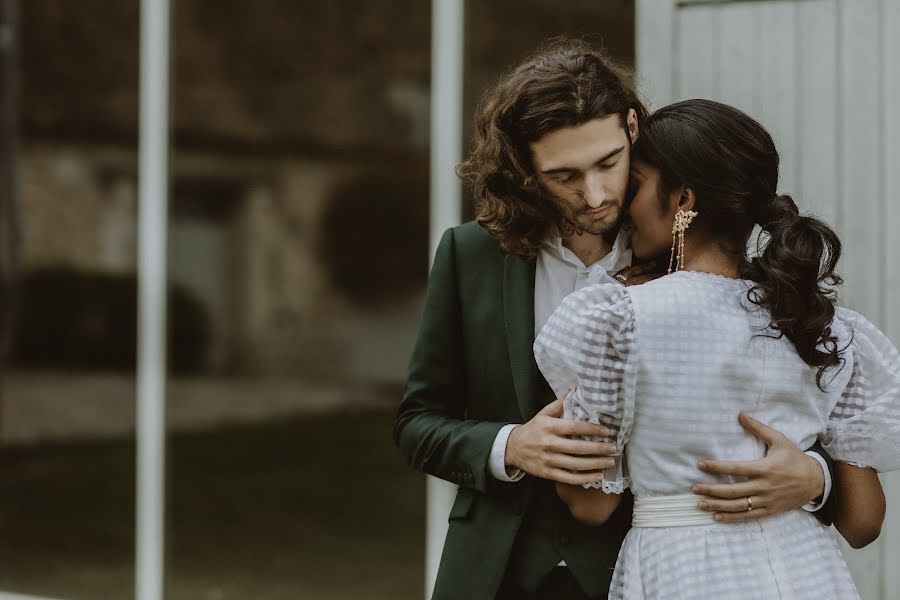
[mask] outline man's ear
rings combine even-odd
[[[632,144],[636,142],[639,134],[639,128],[636,111],[633,108],[628,111],[626,122],[627,130]]]
[[[696,202],[696,196],[693,189],[682,185],[678,200],[678,209],[687,212],[695,210]]]

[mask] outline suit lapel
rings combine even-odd
[[[539,410],[536,385],[542,379],[536,365],[533,353],[534,331],[534,305],[535,261],[529,261],[507,254],[504,265],[503,298],[504,318],[510,364],[516,393],[522,416],[527,421]]]

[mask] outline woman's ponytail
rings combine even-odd
[[[801,358],[809,365],[818,367],[817,382],[822,387],[821,379],[825,369],[840,364],[839,347],[830,327],[835,311],[835,292],[829,287],[841,283],[841,279],[834,271],[841,254],[841,242],[833,230],[823,222],[813,217],[801,215],[791,196],[780,195],[763,204],[757,221],[769,238],[765,249],[748,263],[744,276],[755,283],[748,295],[750,301],[769,310],[772,318],[771,328],[777,331],[776,337],[786,336],[794,345]]]

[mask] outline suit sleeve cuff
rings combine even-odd
[[[515,482],[521,480],[525,474],[523,470],[512,468],[506,468],[505,457],[506,448],[509,436],[513,429],[519,426],[518,424],[509,424],[502,427],[498,432],[491,448],[489,459],[489,473],[496,479],[503,482]]]
[[[811,501],[801,507],[808,512],[815,512],[819,510],[824,506],[828,499],[832,488],[832,482],[830,473],[826,461],[821,455],[811,450],[804,453],[817,460],[823,470],[824,480],[824,488],[822,496],[817,501]]]

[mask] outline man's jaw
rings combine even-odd
[[[581,212],[576,220],[570,220],[578,232],[602,236],[608,241],[614,240],[621,228],[622,223],[624,219],[624,210],[617,210],[617,206],[614,204],[604,211],[607,213],[602,219],[596,220],[590,217],[590,213],[586,211]]]

